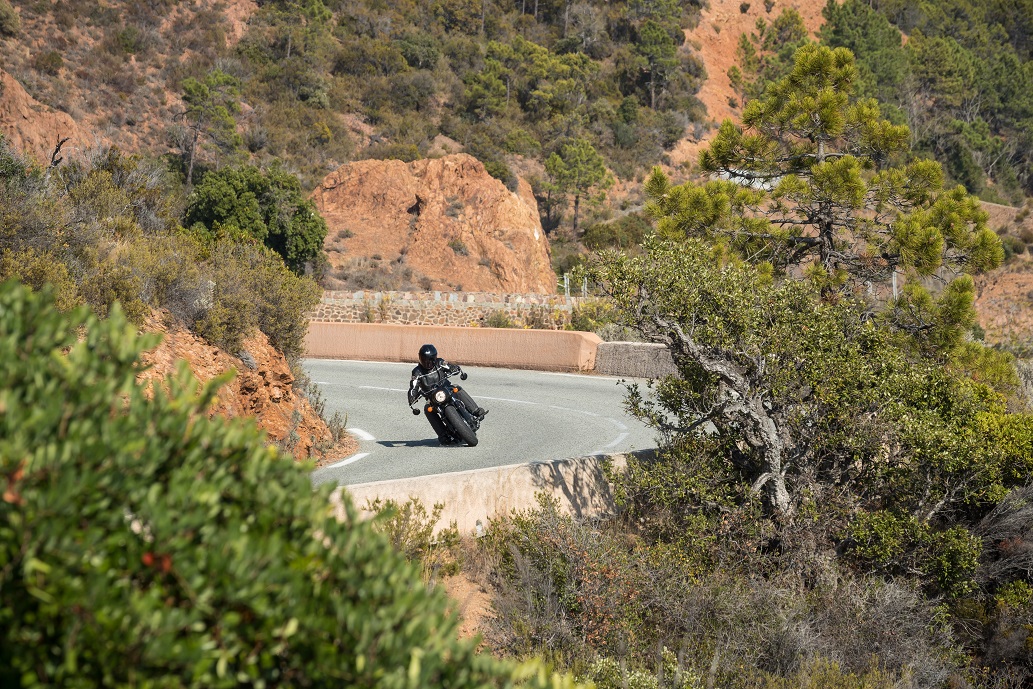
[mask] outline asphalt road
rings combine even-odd
[[[414,416],[407,406],[406,395],[412,364],[320,360],[310,359],[302,363],[309,376],[321,386],[329,415],[336,411],[347,415],[347,427],[360,441],[360,452],[313,472],[313,483],[333,482],[347,485],[533,462],[654,448],[654,432],[623,411],[624,386],[611,377],[474,367],[464,367],[470,378],[461,384],[489,413],[480,428],[478,446],[441,446],[424,416]]]

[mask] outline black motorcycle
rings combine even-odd
[[[461,441],[471,447],[477,446],[478,440],[476,433],[479,429],[480,421],[464,404],[458,394],[458,388],[451,383],[447,376],[441,373],[441,368],[416,379],[418,384],[414,389],[414,395],[410,400],[410,408],[422,397],[426,400],[423,409],[428,413],[437,416],[441,421],[447,436],[442,440],[453,444]],[[465,381],[468,377],[467,373],[460,371],[460,379]],[[422,411],[417,408],[412,408],[413,415],[419,415]]]

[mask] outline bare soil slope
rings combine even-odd
[[[233,369],[236,373],[232,380],[220,389],[212,411],[230,418],[253,417],[273,443],[278,443],[299,459],[341,458],[353,453],[358,443],[349,436],[335,448],[328,427],[313,409],[306,398],[295,391],[293,385],[295,378],[282,354],[273,348],[264,334],[258,331],[244,341],[243,348],[247,355],[239,358],[209,344],[181,326],[169,324],[163,314],[154,311],[144,324],[143,331],[159,333],[164,337],[158,347],[143,357],[145,363],[151,366],[141,377],[145,380],[159,379],[174,373],[180,360],[185,360],[196,378],[202,383]]]
[[[741,34],[754,32],[758,18],[770,22],[786,8],[796,9],[801,15],[808,30],[816,34],[823,22],[821,11],[825,4],[825,0],[781,0],[773,5],[769,13],[763,0],[709,0],[696,27],[686,32],[686,41],[697,48],[706,69],[707,78],[697,96],[706,107],[710,123],[716,126],[726,119],[738,120],[741,115],[740,109],[731,105],[735,95],[727,75],[728,69],[736,63],[736,48]],[[683,139],[669,154],[672,165],[695,164],[699,152],[709,141],[712,134],[707,133],[702,140]]]

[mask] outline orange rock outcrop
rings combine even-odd
[[[147,332],[157,332],[163,336],[161,344],[141,358],[150,367],[140,376],[144,380],[160,379],[175,372],[179,361],[185,360],[196,378],[205,382],[232,369],[236,371],[234,378],[219,390],[211,411],[229,417],[253,417],[267,434],[270,441],[285,447],[297,458],[332,459],[346,456],[356,449],[357,443],[348,435],[338,447],[331,447],[331,434],[326,424],[313,409],[308,400],[293,389],[294,377],[283,355],[273,348],[264,334],[258,331],[244,341],[242,349],[246,356],[239,358],[209,344],[180,325],[168,324],[162,313],[154,312],[146,321],[142,329]]]
[[[40,162],[48,162],[59,140],[68,138],[61,151],[66,156],[75,149],[84,149],[93,143],[70,115],[43,105],[30,96],[16,79],[5,71],[0,70],[0,131],[14,149],[30,155]]]
[[[481,162],[469,155],[458,154],[406,163],[398,160],[367,160],[346,164],[327,176],[311,196],[329,225],[326,247],[331,264],[337,268],[356,256],[374,257],[405,264],[430,281],[429,289],[494,292],[555,294],[556,277],[551,266],[550,251],[530,186],[521,179],[515,192],[488,174]]]

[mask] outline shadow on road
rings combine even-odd
[[[405,447],[443,447],[437,438],[428,438],[430,439],[412,440],[380,440],[376,441],[378,445],[390,448]]]

